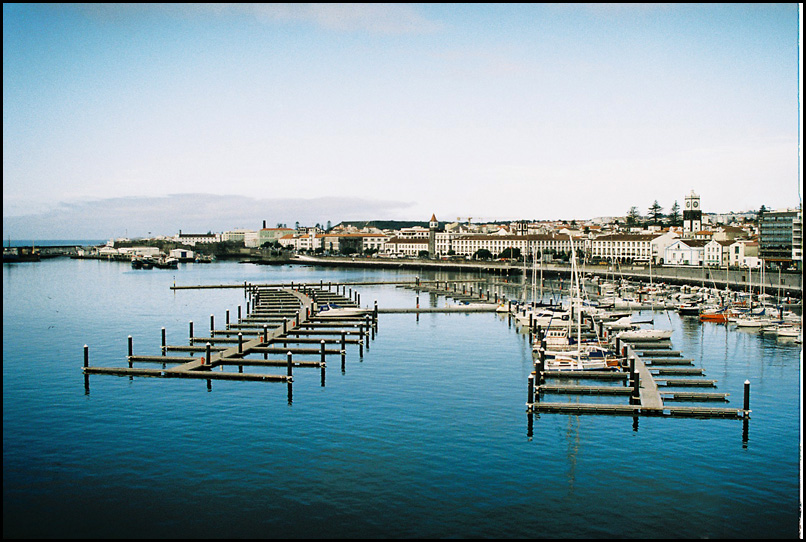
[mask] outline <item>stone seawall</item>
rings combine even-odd
[[[766,293],[777,296],[780,288],[780,295],[802,298],[803,273],[778,273],[768,272],[762,277],[760,271],[744,269],[692,268],[666,266],[653,268],[632,266],[580,265],[580,272],[584,275],[592,274],[609,279],[625,279],[635,281],[711,287],[722,289],[728,286],[733,290],[752,290],[757,293],[762,287]],[[352,267],[358,267],[475,272],[482,272],[505,276],[518,275],[524,272],[522,264],[506,262],[462,261],[375,258],[355,257],[334,258],[297,256],[290,263],[305,265]],[[545,278],[570,276],[570,265],[544,264],[542,271]],[[526,269],[526,274],[531,274],[531,269]]]

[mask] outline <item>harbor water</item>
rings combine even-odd
[[[384,282],[435,279],[434,273],[399,270],[342,269],[302,266],[264,266],[226,262],[180,265],[178,270],[136,270],[121,262],[61,259],[3,265],[3,538],[694,538],[790,538],[799,536],[802,345],[665,311],[650,312],[655,327],[673,329],[672,345],[717,383],[717,391],[730,394],[730,406],[742,407],[744,381],[750,381],[751,420],[551,414],[527,415],[527,379],[533,368],[529,339],[504,315],[485,313],[380,314],[375,338],[360,356],[358,345],[348,345],[344,372],[337,358],[329,358],[324,381],[319,370],[295,369],[293,383],[212,381],[92,375],[87,391],[82,372],[84,344],[89,346],[90,366],[126,366],[127,337],[131,334],[136,355],[159,355],[163,326],[170,344],[187,344],[189,321],[195,322],[196,335],[207,335],[211,313],[223,325],[226,309],[234,316],[246,302],[243,288],[172,290],[172,285],[373,282],[364,286],[352,285],[364,306],[415,307],[416,291]],[[420,306],[445,304],[445,299],[420,291]],[[462,275],[439,275],[440,280],[462,279]],[[476,275],[467,278],[497,280],[502,278]]]

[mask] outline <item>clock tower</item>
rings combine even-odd
[[[691,194],[685,197],[685,206],[683,212],[683,218],[684,234],[686,233],[690,234],[701,230],[702,224],[702,211],[700,205],[700,198],[692,189]]]

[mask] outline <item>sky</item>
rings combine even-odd
[[[3,4],[3,237],[21,239],[88,239],[231,230],[237,228],[366,220],[473,220],[583,220],[603,216],[623,216],[634,206],[644,216],[656,200],[666,213],[692,191],[700,196],[703,211],[723,213],[801,205],[800,4]]]

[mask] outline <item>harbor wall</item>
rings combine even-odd
[[[584,265],[579,268],[584,275],[595,275],[607,280],[617,280],[622,278],[633,281],[709,287],[721,289],[728,287],[733,290],[759,292],[762,288],[765,293],[784,296],[802,298],[803,273],[779,273],[767,272],[762,276],[759,270],[737,269],[724,269],[704,267],[679,267],[667,266],[657,267],[629,266]],[[523,265],[514,262],[466,261],[366,258],[361,257],[347,258],[337,258],[298,256],[291,262],[297,264],[326,266],[399,268],[487,273],[505,276],[521,275],[524,271]],[[570,276],[571,265],[553,264],[543,264],[542,271],[545,278]],[[527,276],[531,274],[531,269],[526,269]]]

